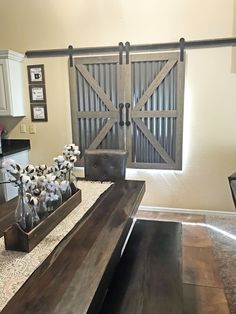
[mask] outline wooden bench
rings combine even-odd
[[[182,229],[180,223],[141,220],[137,220],[135,224],[122,257],[110,285],[100,313],[105,314],[138,314],[136,313],[149,314],[159,313],[162,314],[176,314],[183,313],[182,274],[182,252],[181,237]]]

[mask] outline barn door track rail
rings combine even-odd
[[[184,57],[184,49],[191,49],[212,48],[219,47],[236,46],[236,37],[231,37],[229,38],[208,39],[200,40],[187,41],[182,37],[178,42],[160,43],[153,44],[133,45],[131,46],[129,42],[126,42],[125,45],[121,42],[116,46],[90,47],[79,48],[75,48],[71,45],[64,49],[35,50],[30,50],[25,52],[25,56],[28,58],[59,57],[68,56],[69,58],[70,66],[73,66],[73,56],[89,54],[90,55],[94,54],[115,53],[119,53],[119,63],[122,64],[123,62],[123,51],[126,55],[125,63],[128,64],[129,62],[129,53],[132,52],[150,51],[167,50],[180,50],[180,61],[183,61]]]

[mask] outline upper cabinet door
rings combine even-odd
[[[24,116],[25,114],[24,98],[23,93],[23,78],[22,63],[24,56],[21,54],[12,51],[6,50],[8,51],[0,51],[0,116],[11,116],[15,117],[20,116]]]

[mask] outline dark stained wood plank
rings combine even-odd
[[[224,290],[219,288],[214,288],[194,285],[184,284],[183,288],[184,298],[184,313],[189,314],[230,314],[226,298],[225,297]]]
[[[15,213],[15,209],[17,205],[18,198],[15,198],[5,203],[0,204],[0,237],[2,237],[5,230],[15,222],[15,218],[14,213]]]
[[[137,220],[113,279],[110,286],[102,308],[100,313],[105,314],[138,314],[136,313],[149,314],[157,313],[164,314],[174,314],[183,313],[182,287],[181,244],[181,224],[170,222],[164,222],[141,220]]]
[[[126,228],[130,216],[135,214],[144,193],[145,185],[144,181],[122,181],[113,185],[104,193],[100,197],[91,208],[90,214],[80,221],[60,243],[44,262],[41,264],[4,308],[2,313],[35,313],[64,313],[87,313],[91,303],[100,286],[100,291],[101,301],[106,289],[106,284],[101,288],[101,283],[109,265],[111,273],[118,262],[117,260],[110,264],[111,259],[116,255],[118,259],[120,255],[115,252],[120,251],[121,245],[119,241],[124,236],[123,232]]]
[[[183,282],[186,283],[199,285],[203,286],[212,287],[222,288],[221,280],[216,265],[214,258],[213,252],[211,247],[195,247],[183,246]]]

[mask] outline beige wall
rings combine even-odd
[[[164,1],[152,0],[143,1],[139,0],[102,0],[98,1],[84,0],[58,0],[26,1],[0,0],[0,49],[11,49],[21,52],[34,49],[63,48],[71,44],[76,47],[115,45],[120,41],[129,41],[134,44],[175,41],[183,36],[186,40],[223,37],[231,37],[233,33],[233,0],[209,0],[203,1],[191,0],[168,0]],[[230,48],[193,50],[187,52],[184,129],[184,166],[183,171],[128,170],[128,178],[145,179],[147,183],[147,190],[142,205],[221,210],[233,210],[233,205],[226,177],[236,170],[236,126],[235,122],[236,110],[236,96],[235,92],[236,76],[231,70],[232,53]],[[64,144],[71,141],[69,88],[67,68],[67,60],[62,58],[27,59],[26,64],[45,64],[47,99],[49,123],[36,123],[37,134],[22,134],[26,137],[30,137],[32,142],[31,159],[33,163],[44,162],[49,163],[53,157],[60,152]],[[24,137],[19,132],[20,119],[1,119],[11,128],[10,137]],[[26,104],[29,112],[27,84],[25,67]],[[28,127],[31,123],[29,114],[24,120]]]
[[[232,72],[235,73],[236,73],[236,47],[235,47],[231,50],[233,50],[232,55]],[[233,36],[236,37],[236,0],[234,0],[234,12],[233,10],[234,14],[233,29]]]

